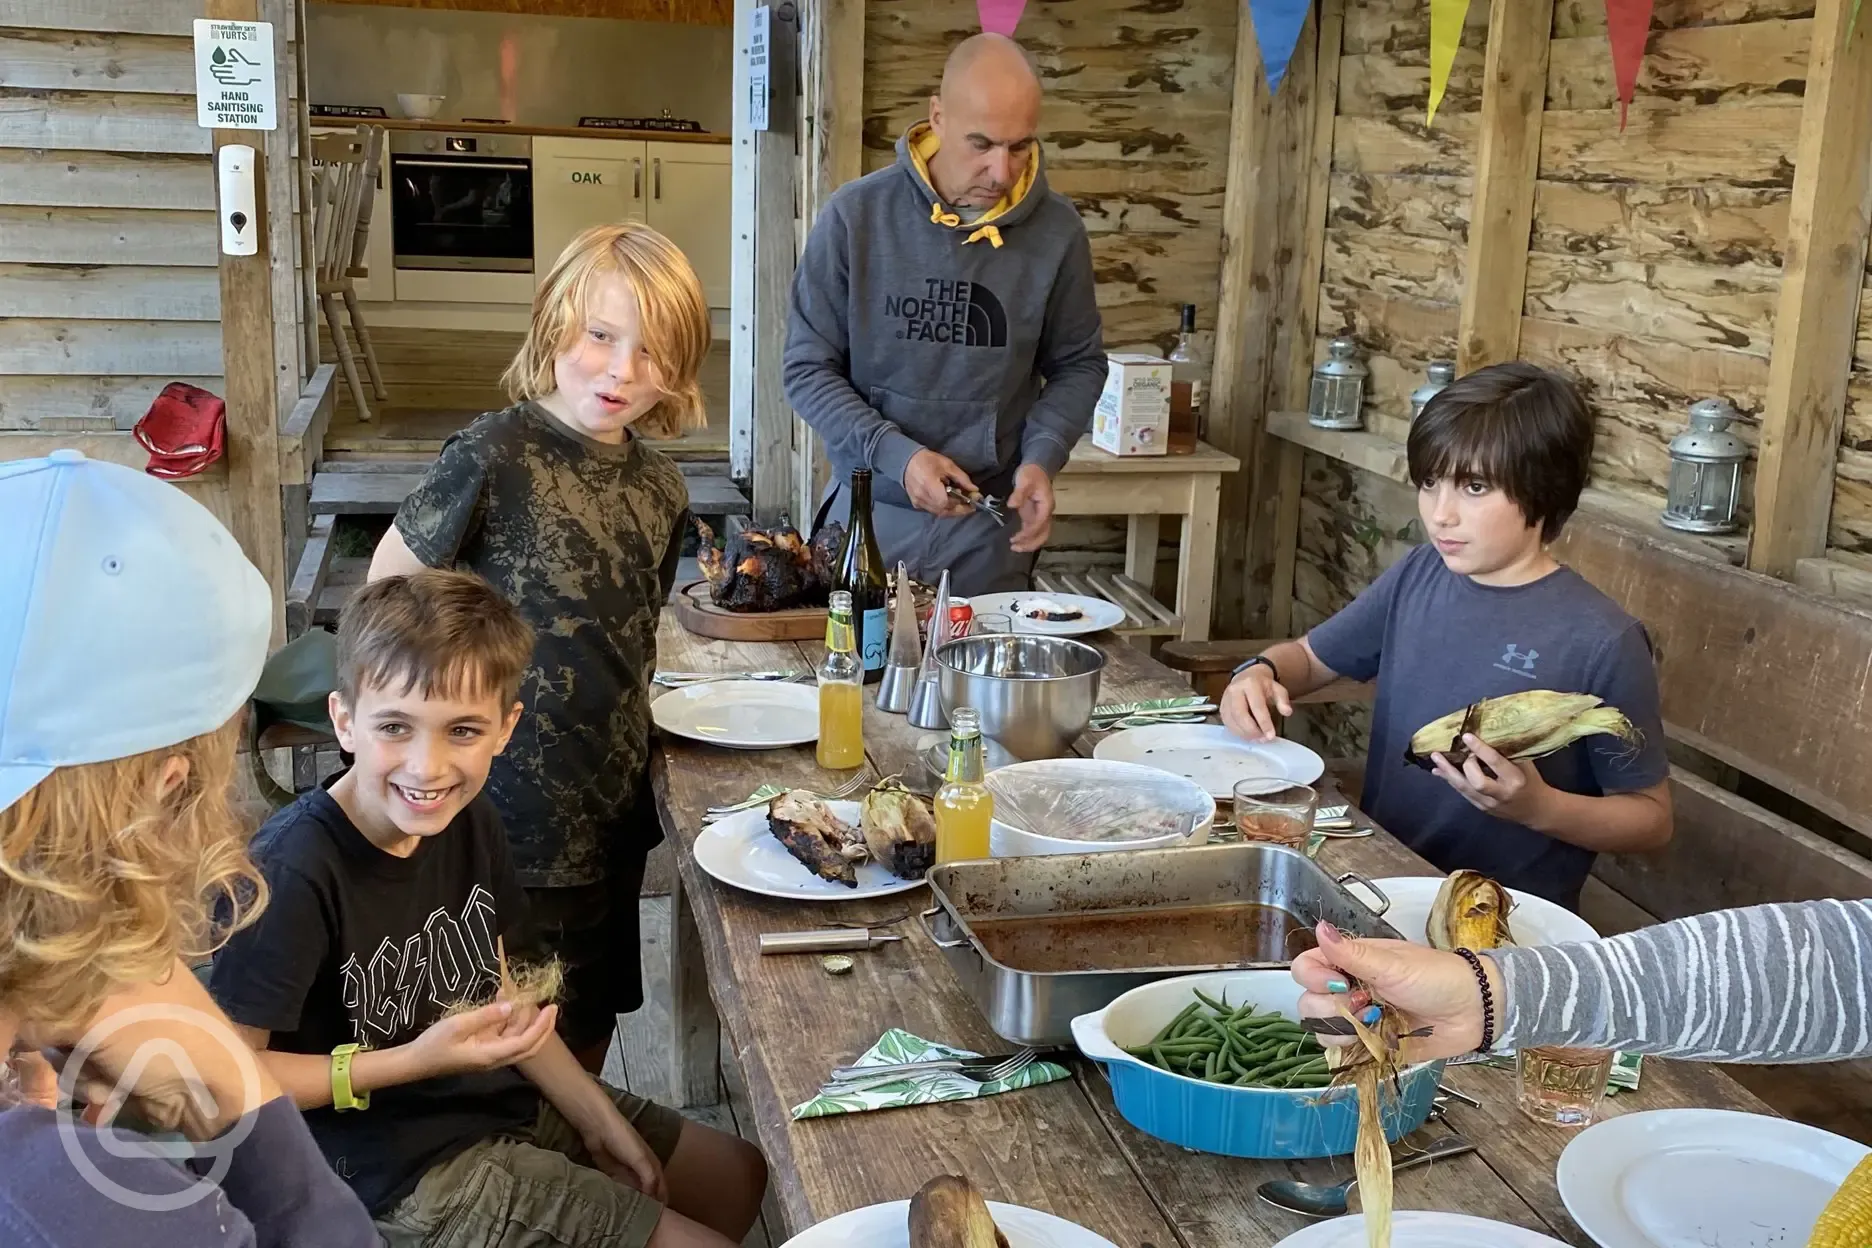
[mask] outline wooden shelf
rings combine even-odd
[[[1269,414],[1268,429],[1275,436],[1338,461],[1405,485],[1410,484],[1405,446],[1366,430],[1348,431],[1322,429],[1310,424],[1305,413],[1278,412]],[[1580,512],[1617,523],[1708,556],[1712,554],[1735,567],[1745,563],[1748,541],[1746,535],[1704,536],[1684,533],[1664,527],[1658,517],[1661,506],[1589,486],[1581,495]]]

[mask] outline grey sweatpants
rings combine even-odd
[[[946,568],[951,574],[951,593],[962,596],[1030,590],[1037,553],[1014,553],[1008,544],[1019,528],[1018,516],[1009,515],[1004,526],[997,526],[991,518],[977,511],[956,519],[941,518],[910,508],[874,502],[873,524],[888,573],[894,577],[896,564],[901,561],[915,580],[934,586]],[[848,506],[841,487],[826,513],[828,519],[844,524]]]

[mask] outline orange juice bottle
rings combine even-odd
[[[952,734],[944,783],[934,798],[937,864],[990,857],[990,828],[993,812],[993,796],[984,784],[985,764],[978,711],[969,707],[958,707],[951,715]]]
[[[827,656],[818,670],[819,730],[816,754],[819,766],[832,771],[861,767],[865,761],[862,734],[862,682],[864,670],[856,649],[852,612],[852,594],[846,590],[831,593],[826,639]]]

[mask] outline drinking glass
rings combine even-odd
[[[1591,1124],[1606,1089],[1614,1057],[1613,1051],[1579,1048],[1537,1046],[1521,1049],[1517,1055],[1517,1097],[1520,1110],[1535,1121],[1549,1125],[1580,1127]]]
[[[1010,615],[1002,613],[977,613],[972,617],[970,631],[971,635],[988,635],[1009,634],[1014,631]]]
[[[1311,833],[1319,796],[1313,788],[1277,778],[1260,777],[1238,781],[1233,788],[1233,819],[1242,840],[1276,844],[1304,852]]]

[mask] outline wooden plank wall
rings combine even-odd
[[[1593,486],[1648,509],[1661,509],[1670,438],[1684,427],[1688,403],[1714,394],[1728,397],[1746,417],[1737,431],[1752,445],[1765,398],[1814,0],[1660,0],[1627,128],[1621,135],[1601,0],[1555,0],[1520,338],[1521,357],[1567,372],[1584,384],[1597,416]],[[1433,126],[1426,130],[1428,11],[1418,0],[1356,0],[1346,15],[1316,359],[1332,333],[1350,329],[1366,348],[1373,375],[1368,427],[1400,443],[1408,427],[1408,396],[1432,358],[1454,358],[1465,272],[1489,5],[1474,0],[1446,96]],[[1344,605],[1420,536],[1410,489],[1309,451],[1305,461],[1294,583],[1293,628],[1304,629]],[[1865,305],[1834,513],[1833,545],[1872,550],[1872,340]],[[1329,748],[1362,750],[1362,710],[1334,708],[1312,718]]]
[[[136,5],[20,0],[0,15],[0,432],[100,433],[130,429],[167,382],[181,379],[220,393],[223,373],[210,135],[196,125],[191,21],[202,12],[197,0],[141,0]],[[283,346],[297,335],[294,254],[279,267]],[[314,363],[295,347],[280,381],[282,409],[289,406]],[[292,0],[266,0],[289,63],[297,39]],[[297,238],[297,228],[274,228],[275,249]],[[291,113],[298,112],[298,77],[288,75]],[[269,174],[286,172],[293,151],[282,161]]]
[[[130,428],[166,382],[179,379],[219,390],[222,367],[210,136],[196,125],[190,23],[201,7],[192,0],[153,0],[133,6],[30,1],[10,6],[0,36],[0,326],[0,431],[105,432]]]
[[[1237,0],[1164,0],[1136,7],[1029,4],[1016,35],[1038,63],[1046,91],[1041,124],[1050,186],[1073,199],[1090,233],[1108,348],[1167,351],[1175,340],[1181,303],[1196,303],[1199,329],[1213,331],[1220,279],[1221,217],[1227,169]],[[973,5],[933,5],[917,0],[872,0],[866,5],[863,164],[867,172],[891,163],[896,138],[926,114],[949,48],[980,28]]]

